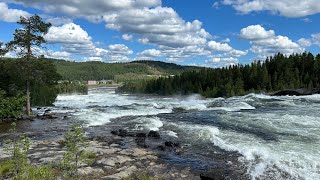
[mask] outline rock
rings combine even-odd
[[[287,96],[285,95],[292,96],[298,96],[309,95],[316,94],[320,93],[320,89],[318,88],[312,89],[303,88],[299,89],[291,89],[283,90],[276,92],[271,95],[276,96]]]
[[[147,137],[146,133],[138,133],[137,132],[136,137],[142,137],[140,138]]]
[[[49,164],[53,162],[56,162],[62,159],[63,157],[63,155],[59,155],[51,157],[46,157],[39,159],[39,161],[40,163]]]
[[[115,130],[111,131],[111,134],[116,135],[120,134],[119,133],[119,131],[118,130]]]
[[[165,151],[165,146],[161,145],[160,145],[156,148],[162,151]]]
[[[133,151],[132,155],[135,156],[144,156],[148,154],[149,154],[146,150],[138,148],[134,148],[132,151]]]
[[[133,166],[129,167],[124,167],[120,169],[117,169],[121,171],[120,172],[115,174],[103,177],[100,179],[109,180],[120,180],[125,178],[129,176],[137,170],[137,167],[136,166]]]
[[[104,158],[95,162],[98,164],[101,164],[107,166],[113,167],[117,164],[122,164],[129,161],[133,161],[132,160],[130,157],[126,156],[121,156],[119,155],[115,157]]]
[[[135,139],[135,143],[136,142],[138,146],[146,148],[148,147],[146,144],[146,137],[138,137]]]
[[[212,169],[204,173],[200,174],[200,179],[203,180],[222,180],[226,179],[225,174],[225,170],[222,168],[217,167],[217,168]]]
[[[165,146],[170,147],[180,147],[180,144],[178,143],[173,142],[169,141],[166,141],[165,144]]]
[[[126,131],[128,130],[122,129],[118,129],[120,130],[115,130],[111,131],[111,134],[116,135],[123,137],[130,136],[130,137],[134,137],[136,135],[134,133],[130,132]]]
[[[42,108],[41,107],[37,107],[37,110],[41,110]]]
[[[127,130],[119,129],[119,134],[118,135],[122,137],[124,137],[128,135],[128,131]]]
[[[151,130],[148,135],[148,137],[157,138],[155,139],[160,139],[160,135],[158,131],[155,131]]]
[[[85,167],[84,168],[80,168],[78,169],[78,173],[79,175],[83,175],[96,174],[94,175],[99,174],[103,174],[104,172],[103,170],[99,168]]]

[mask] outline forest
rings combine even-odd
[[[123,63],[115,63],[93,62],[73,62],[61,60],[56,60],[52,62],[56,65],[58,73],[61,75],[63,80],[75,81],[96,80],[110,79],[119,82],[135,81],[143,79],[150,79],[150,77],[154,76],[156,77],[162,75],[176,75],[188,70],[200,69],[197,67],[185,66],[181,66],[176,64],[157,61],[146,61],[148,60],[140,61],[135,61]]]
[[[206,68],[200,70],[184,72],[181,74],[173,77],[169,76],[147,81],[141,81],[138,83],[126,83],[123,87],[118,90],[121,92],[142,93],[163,95],[186,94],[198,93],[206,97],[228,97],[238,95],[243,95],[252,92],[269,92],[287,89],[306,88],[315,88],[320,87],[320,54],[315,56],[311,53],[305,53],[299,54],[293,54],[288,56],[278,53],[272,57],[268,57],[265,61],[256,61],[246,65],[242,65],[240,64],[216,69]]]

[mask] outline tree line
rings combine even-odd
[[[199,70],[189,71],[173,77],[161,77],[154,80],[144,81],[137,83],[128,83],[118,91],[128,92],[166,95],[199,93],[206,97],[228,97],[238,95],[243,95],[250,92],[267,92],[287,89],[306,88],[320,88],[320,54],[315,56],[311,53],[306,53],[294,54],[287,56],[280,53],[268,58],[264,61],[256,61],[246,65],[235,65],[216,69],[206,68]]]

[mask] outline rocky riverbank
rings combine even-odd
[[[143,132],[129,132],[123,129],[106,130],[106,126],[98,126],[85,128],[89,139],[89,145],[87,150],[92,150],[96,155],[96,159],[92,165],[82,164],[77,172],[85,179],[122,179],[127,178],[135,179],[141,174],[158,179],[190,179],[194,180],[199,179],[223,179],[235,177],[240,177],[237,179],[246,179],[244,173],[236,170],[236,165],[231,162],[226,162],[226,167],[217,166],[212,160],[212,166],[202,170],[203,171],[196,170],[187,164],[180,164],[170,163],[167,157],[182,158],[189,158],[189,152],[178,142],[167,141],[161,137],[157,131]],[[65,133],[74,122],[69,117],[68,113],[61,113],[57,114],[47,110],[43,114],[36,117],[31,121],[18,121],[17,128],[22,134],[31,138],[32,144],[28,157],[32,165],[44,165],[48,164],[53,165],[61,160],[65,151],[62,141]],[[9,123],[0,125],[0,142],[2,142],[10,136]],[[0,162],[10,157],[0,145]],[[201,159],[196,160],[190,157],[191,161],[199,161],[199,167],[203,166],[208,159],[201,162]]]

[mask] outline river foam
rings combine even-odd
[[[188,143],[195,143],[204,151],[211,146],[217,146],[227,151],[236,151],[243,156],[238,160],[245,164],[252,179],[304,179],[309,180],[320,179],[320,167],[319,163],[320,155],[320,95],[302,96],[284,96],[278,97],[261,94],[250,94],[245,96],[226,98],[205,99],[198,95],[163,98],[159,97],[124,95],[114,93],[113,90],[90,90],[88,95],[59,95],[55,104],[55,111],[70,111],[73,119],[86,122],[90,126],[103,125],[111,122],[120,124],[128,129],[137,130],[155,130],[174,138],[178,138]],[[165,117],[160,114],[167,114]],[[175,118],[167,118],[171,116]]]

